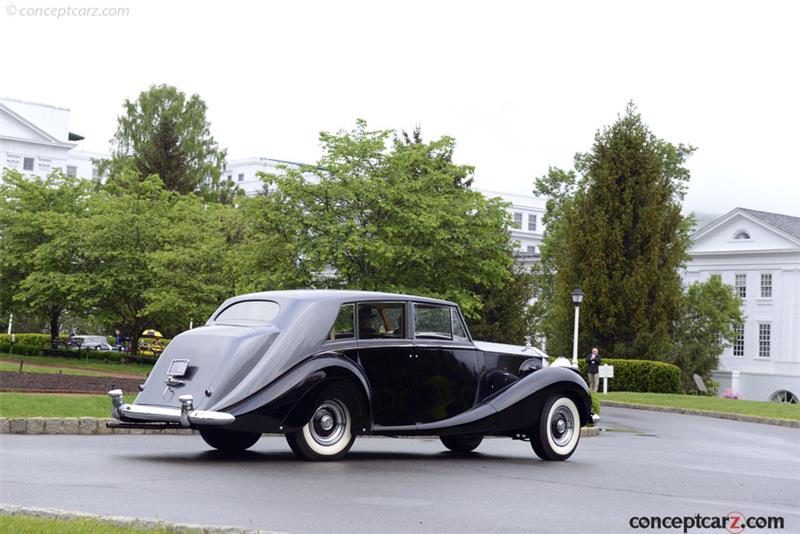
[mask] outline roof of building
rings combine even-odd
[[[800,217],[786,215],[749,209],[743,208],[738,209],[769,224],[796,238],[800,239]]]

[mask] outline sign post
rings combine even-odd
[[[614,377],[614,367],[615,366],[611,365],[604,364],[599,367],[599,371],[598,376],[603,379],[603,394],[607,394],[608,390],[608,379]]]

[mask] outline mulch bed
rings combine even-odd
[[[138,392],[138,386],[144,382],[145,378],[127,378],[96,376],[82,376],[55,374],[33,373],[9,371],[0,371],[0,390],[5,391],[36,392],[71,393],[105,394],[112,389],[121,389],[126,392]]]

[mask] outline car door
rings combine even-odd
[[[413,415],[416,423],[427,423],[447,419],[468,410],[474,405],[478,386],[478,375],[482,366],[482,353],[475,348],[469,339],[458,310],[451,306],[422,303],[413,303],[414,331],[413,385],[410,395],[415,399]]]
[[[413,341],[408,338],[407,311],[407,303],[400,301],[393,302],[358,302],[357,307],[358,360],[368,379],[372,392],[373,424],[380,427],[393,427],[414,425],[415,399],[409,393],[414,380],[413,369]]]

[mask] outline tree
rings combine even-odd
[[[479,317],[468,321],[470,332],[474,339],[519,345],[524,343],[525,336],[536,337],[539,306],[530,304],[535,295],[534,276],[520,265],[514,264],[509,267],[509,279],[505,284],[475,289],[482,299],[482,306]]]
[[[391,131],[369,131],[364,121],[358,121],[353,131],[320,134],[324,153],[317,165],[295,170],[287,169],[285,175],[264,177],[272,193],[255,199],[252,211],[263,234],[268,236],[270,256],[281,258],[280,263],[298,273],[299,279],[317,287],[334,287],[403,292],[441,297],[458,302],[469,316],[476,317],[482,305],[482,298],[475,288],[500,286],[508,281],[510,262],[505,206],[498,200],[489,200],[466,186],[473,172],[471,167],[452,163],[453,139],[446,137],[425,144],[418,135],[417,140],[393,138]]]
[[[47,321],[52,338],[58,336],[60,319],[65,310],[79,311],[84,304],[76,297],[75,286],[82,274],[77,268],[75,259],[78,252],[75,240],[75,230],[84,215],[91,190],[90,182],[67,177],[59,168],[44,178],[34,176],[27,178],[15,171],[7,170],[3,172],[3,182],[0,186],[0,277],[4,281],[0,286],[0,301],[4,310],[23,309],[29,316]]]
[[[131,170],[123,170],[121,174],[112,176],[107,187],[93,197],[79,230],[80,267],[84,275],[79,291],[82,300],[91,306],[91,313],[110,328],[119,328],[132,342],[134,352],[138,347],[138,337],[146,327],[157,327],[169,336],[187,328],[190,319],[205,319],[221,301],[232,295],[223,267],[226,246],[220,213],[234,207],[214,205],[207,207],[195,195],[183,196],[166,190],[158,177],[154,175],[143,179]]]
[[[136,101],[124,100],[124,115],[118,117],[118,128],[112,140],[112,158],[102,166],[112,175],[120,176],[124,168],[130,168],[143,178],[154,174],[160,177],[167,190],[184,194],[197,191],[213,201],[231,202],[236,195],[237,187],[229,180],[221,180],[221,173],[225,163],[226,152],[220,149],[210,133],[210,125],[206,118],[206,103],[196,94],[188,98],[174,87],[167,85],[158,85],[140,93]]]
[[[548,345],[557,353],[570,353],[573,310],[570,293],[574,287],[581,287],[586,295],[581,311],[581,348],[597,345],[613,356],[657,358],[669,352],[672,342],[673,328],[681,313],[682,286],[679,270],[686,258],[691,220],[680,213],[689,173],[683,164],[695,148],[681,144],[675,145],[654,137],[631,103],[623,116],[612,125],[597,133],[591,152],[575,155],[575,173],[555,170],[537,181],[537,191],[555,191],[564,193],[555,199],[556,223],[549,224],[542,254],[550,261],[551,293],[547,308]]]
[[[675,345],[666,356],[665,360],[680,367],[682,387],[689,392],[694,386],[693,375],[698,374],[708,383],[711,379],[711,372],[718,367],[720,353],[733,343],[736,337],[736,328],[743,324],[742,301],[734,292],[732,287],[723,283],[720,276],[716,275],[704,283],[696,282],[688,287],[682,299],[681,313],[675,328]]]

